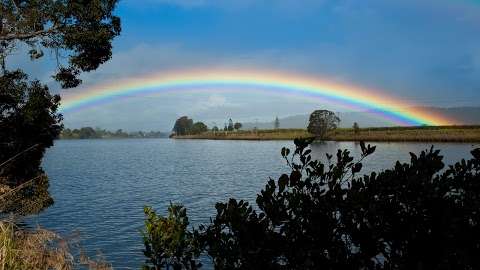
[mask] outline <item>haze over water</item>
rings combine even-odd
[[[264,186],[270,176],[275,179],[288,170],[280,155],[280,151],[283,146],[294,147],[291,141],[219,141],[201,140],[133,139],[131,140],[68,140],[56,141],[55,146],[48,150],[43,166],[50,179],[50,191],[56,203],[37,216],[30,217],[28,223],[33,226],[37,224],[62,234],[69,234],[78,230],[81,234],[83,247],[90,252],[100,250],[113,265],[115,269],[138,269],[144,260],[142,252],[143,246],[140,233],[144,220],[143,205],[152,205],[159,213],[164,214],[170,202],[181,203],[187,207],[191,223],[196,224],[207,222],[215,212],[214,203],[233,197],[254,203],[256,196]],[[373,143],[378,146],[376,153],[364,162],[366,170],[378,170],[392,167],[397,160],[409,161],[409,152],[417,153],[431,146],[427,143]],[[337,149],[349,149],[357,158],[361,150],[358,144],[351,142],[329,142],[312,145],[312,155],[318,159],[325,157],[325,153],[335,153]],[[436,143],[437,147],[443,151],[447,165],[470,156],[469,152],[475,147],[469,144]]]

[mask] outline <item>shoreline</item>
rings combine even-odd
[[[423,126],[421,127],[394,127],[372,128],[363,128],[358,130],[356,134],[352,128],[341,128],[329,133],[324,141],[357,141],[380,142],[446,142],[469,143],[480,143],[480,126],[440,126],[436,127],[430,126]],[[215,133],[210,132],[194,135],[171,136],[172,139],[220,140],[254,140],[258,141],[279,140],[292,140],[296,138],[305,138],[313,136],[304,129],[280,129],[276,130],[241,131],[224,132],[220,131]]]

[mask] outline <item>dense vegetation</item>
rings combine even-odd
[[[21,72],[17,71],[15,72],[7,72],[0,76],[0,163],[4,162],[17,155],[15,159],[4,166],[0,167],[0,179],[4,178],[6,182],[11,185],[18,185],[32,178],[41,173],[40,162],[46,148],[53,145],[53,139],[57,137],[62,128],[61,122],[62,118],[57,112],[60,97],[49,93],[48,88],[42,85],[37,80],[29,83],[26,75]]]
[[[173,128],[173,132],[177,135],[189,135],[200,134],[207,131],[208,127],[202,122],[198,122],[194,123],[192,119],[191,119],[186,116],[183,116],[176,120],[176,121]]]
[[[159,269],[164,267],[176,269],[200,269],[199,254],[206,253],[212,258],[215,269],[415,269],[480,269],[480,237],[480,149],[473,150],[471,159],[462,161],[445,168],[440,151],[429,149],[417,155],[412,153],[410,163],[397,163],[394,168],[361,176],[362,160],[375,152],[375,147],[361,143],[362,155],[356,162],[347,150],[339,150],[335,156],[327,155],[327,164],[311,159],[309,145],[313,139],[295,140],[296,149],[292,152],[284,147],[280,153],[292,171],[282,175],[276,181],[271,178],[257,197],[255,208],[245,201],[231,199],[227,202],[216,204],[217,215],[208,224],[189,230],[186,209],[178,205],[170,206],[168,217],[159,217],[150,208],[146,208],[145,254],[148,258],[144,269]]]
[[[103,129],[97,128],[87,127],[83,127],[79,129],[70,129],[66,128],[61,132],[60,137],[62,139],[107,139],[136,138],[165,138],[169,136],[169,134],[157,131],[152,131],[146,132],[142,131],[130,132],[126,132],[121,129],[115,131],[111,131]]]
[[[26,53],[33,61],[42,58],[45,50],[50,51],[56,58],[56,66],[53,77],[64,88],[74,87],[81,83],[79,77],[82,72],[92,71],[111,58],[113,38],[120,34],[120,19],[112,14],[118,0],[94,0],[90,1],[70,0],[61,1],[51,0],[40,1],[10,0],[0,0],[0,186],[5,190],[22,188],[22,197],[35,197],[40,194],[44,194],[48,187],[48,181],[40,166],[45,150],[53,144],[53,140],[58,137],[62,128],[62,116],[58,111],[60,96],[50,94],[49,89],[36,80],[28,81],[28,76],[21,70],[9,67],[8,59],[13,54]],[[39,204],[50,204],[52,199],[43,199]]]
[[[54,78],[61,83],[64,88],[74,87],[81,83],[79,76],[82,72],[87,72],[97,69],[99,65],[111,59],[113,38],[119,35],[121,29],[119,17],[112,15],[118,0],[64,0],[60,1],[54,0],[33,1],[23,0],[0,0],[0,60],[2,71],[7,69],[6,57],[24,47],[29,50],[19,50],[27,52],[32,60],[42,58],[45,54],[44,50],[49,50],[56,56],[57,68]]]

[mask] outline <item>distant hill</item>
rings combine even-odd
[[[427,109],[436,113],[447,116],[446,117],[458,120],[459,124],[474,125],[480,124],[480,107],[464,107],[442,108],[436,108],[432,107]],[[352,127],[353,123],[356,122],[362,127],[385,127],[393,126],[395,125],[379,117],[373,115],[367,112],[344,112],[339,114],[341,120],[340,127]],[[303,128],[307,127],[309,115],[305,114],[306,115],[297,115],[280,118],[280,128]],[[261,122],[255,123],[251,122],[243,123],[243,129],[253,129],[255,126],[260,129],[269,129],[273,128],[273,123],[274,119],[270,122]]]

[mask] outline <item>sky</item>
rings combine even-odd
[[[61,90],[50,79],[53,57],[47,55],[41,63],[32,62],[20,54],[14,55],[8,64],[26,69],[32,76],[48,82],[53,92],[78,91],[103,83],[155,73],[189,70],[227,69],[268,70],[326,78],[333,82],[375,89],[416,105],[441,107],[480,106],[480,1],[464,0],[262,0],[121,0],[115,13],[122,19],[122,33],[114,42],[113,58],[97,70],[83,75],[84,84],[80,89]],[[342,112],[336,105],[303,96],[292,96],[261,92],[257,93],[227,92],[216,91],[201,93],[169,93],[128,98],[65,114],[65,127],[96,126],[109,129],[170,131],[176,118],[186,115],[210,125],[214,122],[221,126],[228,117],[238,121],[271,120],[277,117],[308,113],[320,107]]]

